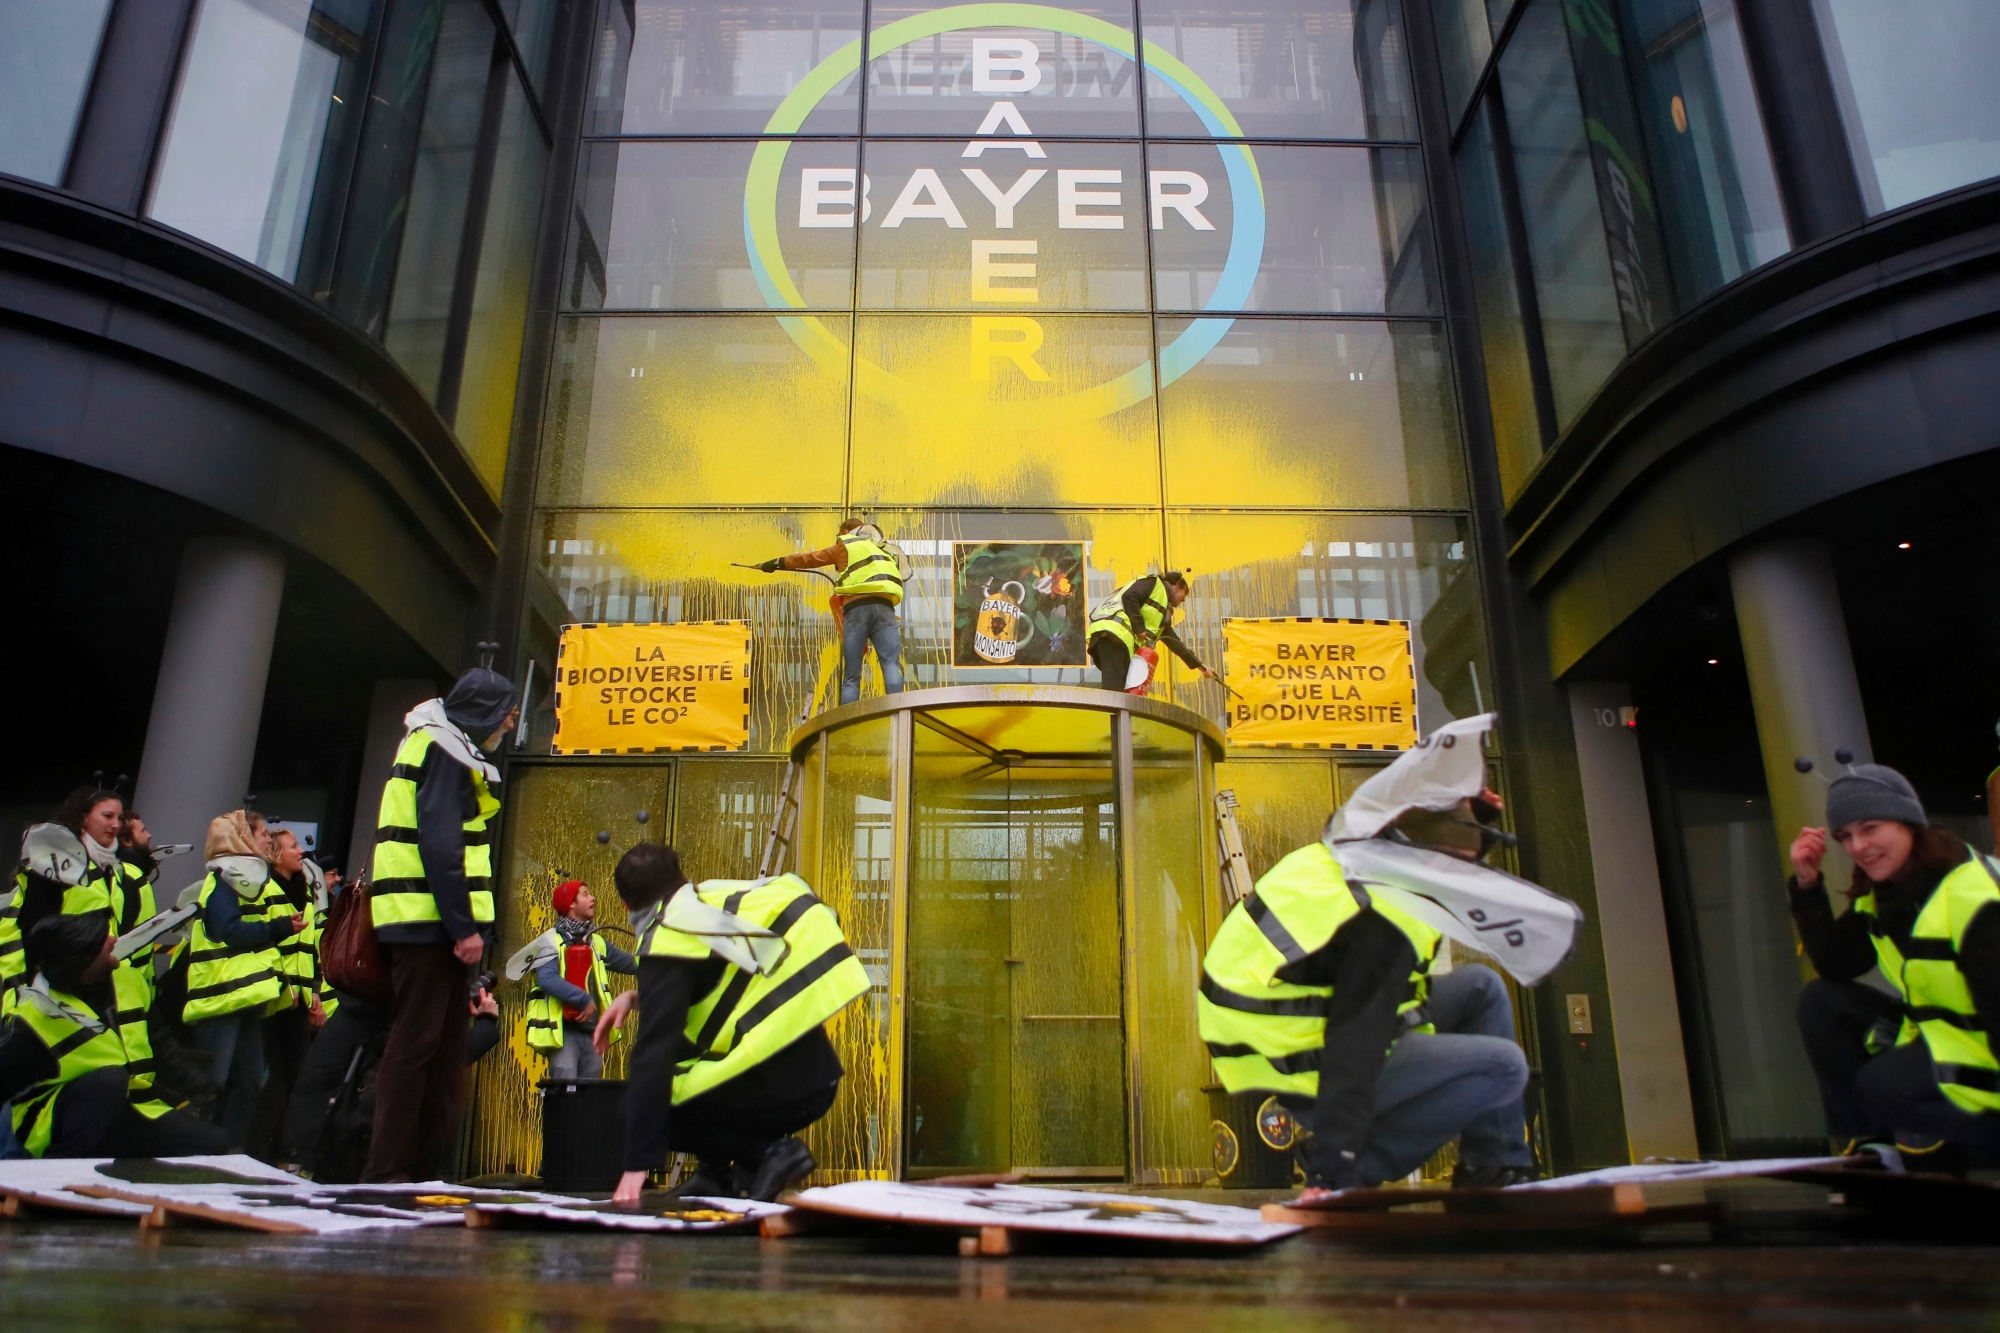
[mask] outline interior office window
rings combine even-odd
[[[852,307],[858,150],[853,141],[806,140],[595,143],[585,146],[578,182],[564,299],[570,309],[674,310],[796,308],[847,309]],[[769,220],[776,256],[754,255],[745,238],[746,184],[761,161],[760,179],[775,182],[775,206],[758,217]],[[978,199],[955,169],[956,149],[933,154],[968,197]],[[884,204],[871,196],[871,227],[882,221]],[[956,232],[960,266],[966,264],[964,233]]]
[[[873,134],[1028,137],[1079,136],[1136,136],[1139,131],[1139,81],[1136,63],[1120,52],[1073,34],[1026,27],[998,26],[947,31],[902,42],[884,32],[906,21],[922,21],[951,6],[918,0],[875,0],[870,9],[871,49],[881,52],[868,66],[867,130]],[[1129,0],[1071,0],[1063,10],[1101,20],[1122,29],[1129,43],[1134,16]],[[1006,121],[995,120],[997,102],[1015,109]]]
[[[1157,309],[1429,314],[1436,308],[1418,156],[1414,149],[1338,146],[1157,143],[1147,153]],[[1258,258],[1253,277],[1235,267],[1244,254]]]
[[[863,0],[752,0],[724,7],[695,0],[606,0],[600,12],[592,64],[586,133],[594,135],[689,134],[756,134],[766,132],[774,113],[812,70],[862,35]],[[839,79],[799,123],[772,132],[851,135],[859,129],[860,73],[857,67]]]
[[[1485,0],[1431,0],[1440,59],[1449,106],[1454,118],[1462,111],[1491,52],[1492,42]]]
[[[110,0],[71,0],[57,5],[46,0],[0,0],[0,171],[47,184],[60,184],[110,7]]]
[[[1532,0],[1500,59],[1499,73],[1558,426],[1566,428],[1628,351],[1620,298],[1632,299],[1631,286],[1622,294],[1613,271],[1605,211],[1601,199],[1561,0]]]
[[[1147,307],[1144,173],[1138,144],[1050,142],[1043,157],[1018,160],[1019,152],[987,154],[980,162],[963,159],[960,143],[867,141],[861,154],[874,208],[860,230],[859,305],[869,309],[967,309],[1023,315],[1043,310],[1143,310]]]
[[[1791,248],[1764,129],[1747,66],[1734,0],[1620,0],[1637,55],[1635,93],[1652,165],[1651,173],[1679,301],[1684,306]]]
[[[381,0],[338,0],[284,5],[245,0],[201,0],[182,70],[148,211],[149,215],[291,281],[300,277],[315,223],[337,225],[364,97],[373,35]]]
[[[2000,7],[1989,0],[1932,0],[1888,5],[1875,0],[1814,0],[1819,30],[1832,73],[1851,150],[1870,213],[1878,213],[2000,173]]]
[[[1406,38],[1395,0],[1264,0],[1250,5],[1217,0],[1153,0],[1143,6],[1142,36],[1189,68],[1222,102],[1250,137],[1353,139],[1416,139],[1417,130],[1407,71]],[[1149,134],[1205,137],[1209,131],[1192,106],[1165,80],[1149,72],[1146,87]]]
[[[496,497],[504,479],[522,351],[537,227],[549,152],[518,78],[503,74],[507,81],[506,102],[502,115],[469,315],[454,431]]]
[[[1458,150],[1456,159],[1490,410],[1503,492],[1512,498],[1544,452],[1545,442],[1534,391],[1529,347],[1502,194],[1491,119],[1496,109],[1490,99],[1478,112]]]
[[[461,246],[465,243],[466,216],[493,58],[495,31],[483,5],[476,0],[447,0],[439,27],[416,153],[412,167],[384,345],[428,396],[435,398],[439,387]]]
[[[1160,416],[1168,505],[1296,507],[1308,505],[1344,509],[1450,509],[1464,504],[1455,415],[1440,328],[1430,322],[1256,317],[1237,319],[1193,368],[1161,389]],[[1161,317],[1157,341],[1171,346],[1195,325],[1220,321]]]

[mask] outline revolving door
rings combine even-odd
[[[1194,994],[1215,905],[1210,777],[1222,738],[1207,718],[1167,703],[1075,687],[999,686],[921,690],[845,706],[817,717],[794,733],[791,753],[803,772],[797,868],[838,914],[875,987],[829,1027],[848,1073],[835,1108],[809,1137],[826,1177],[906,1178],[1017,1171],[1036,1177],[1198,1183],[1208,1161],[1207,1058],[1196,1033]]]

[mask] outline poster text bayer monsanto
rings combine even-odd
[[[1231,745],[1398,750],[1414,747],[1418,739],[1414,668],[1409,624],[1403,621],[1287,618],[1225,620],[1226,681],[1235,692],[1230,698],[1228,736]]]

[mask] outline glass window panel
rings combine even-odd
[[[1752,86],[1733,0],[1622,0],[1621,6],[1641,57],[1636,69],[1638,106],[1679,302],[1684,306],[1791,248],[1763,125]]]
[[[532,85],[540,92],[544,83],[549,52],[558,5],[557,0],[501,0],[501,9],[513,35],[520,58]]]
[[[853,282],[853,199],[857,152],[853,143],[767,141],[710,143],[592,144],[584,152],[565,299],[572,308],[684,309],[850,308]],[[745,207],[754,157],[778,155],[775,233],[792,290],[763,289],[745,242]]]
[[[441,21],[411,180],[384,345],[428,396],[435,396],[439,385],[458,262],[495,41],[493,23],[477,0],[449,0]]]
[[[1626,353],[1627,348],[1579,94],[1562,6],[1540,0],[1528,9],[1500,61],[1499,69],[1543,332],[1549,377],[1560,430],[1571,422]]]
[[[110,7],[110,0],[73,0],[55,5],[43,0],[0,0],[0,171],[47,184],[60,183]]]
[[[1208,941],[1206,863],[1213,860],[1212,808],[1205,808],[1194,733],[1137,716],[1132,721],[1134,812],[1132,921],[1137,957],[1147,961],[1133,976],[1136,1011],[1127,1019],[1145,1074],[1138,1092],[1142,1138],[1135,1156],[1141,1168],[1140,1183],[1197,1183],[1213,1170],[1208,1101],[1203,1089],[1213,1071],[1198,1031],[1196,1010],[1185,998],[1201,989],[1202,959]]]
[[[784,511],[557,511],[540,514],[535,559],[574,621],[669,623],[738,619],[751,621],[754,647],[749,752],[784,752],[792,729],[837,676],[839,650],[827,604],[828,581],[807,573],[768,575],[735,566],[825,546],[835,540],[839,512],[796,509]]]
[[[1263,757],[1263,752],[1238,750],[1213,770],[1216,790],[1234,790],[1238,801],[1237,818],[1251,875],[1259,879],[1287,854],[1316,842],[1336,804],[1333,783],[1333,764],[1325,757]]]
[[[969,136],[977,134],[1137,136],[1139,129],[1137,68],[1133,61],[1132,12],[1129,4],[1091,3],[1064,6],[1062,12],[1074,17],[1073,31],[997,26],[940,31],[953,7],[887,0],[873,6],[867,118],[870,133]]]
[[[318,287],[310,264],[301,272],[312,224],[335,226],[344,200],[379,4],[358,0],[280,5],[244,0],[203,0],[195,20],[148,208],[148,215],[287,279]]]
[[[1282,138],[1415,139],[1418,135],[1405,58],[1406,42],[1398,5],[1377,0],[1269,0],[1250,6],[1207,0],[1147,0],[1143,17],[1144,38],[1186,66],[1230,111],[1245,136]],[[1211,131],[1169,79],[1149,69],[1146,85],[1149,135],[1207,136]]]
[[[1527,336],[1497,168],[1491,123],[1494,105],[1490,100],[1475,116],[1456,156],[1491,418],[1503,490],[1511,498],[1545,451],[1544,436],[1534,392]]]
[[[858,318],[850,495],[855,503],[928,505],[1157,504],[1158,472],[1151,371],[1151,330],[1145,317],[993,315],[963,316],[875,315]]]
[[[862,155],[873,208],[862,228],[860,296],[861,308],[1027,310],[1144,310],[1146,265],[1142,157],[1136,145],[1052,143],[1043,157],[1027,157],[1005,142],[971,160],[959,142],[867,142]]]
[[[1174,566],[1195,571],[1177,630],[1205,663],[1221,664],[1223,616],[1354,617],[1411,621],[1419,688],[1419,723],[1423,732],[1475,711],[1474,671],[1486,696],[1492,695],[1467,525],[1459,518],[1292,514],[1229,515],[1168,513],[1168,556]],[[1172,672],[1172,698],[1216,718],[1224,715],[1223,685],[1195,677],[1177,662],[1163,657],[1161,673]]]
[[[1850,147],[1871,215],[2000,174],[2000,91],[1993,74],[2000,65],[2000,7],[1989,0],[1927,0],[1920,4],[1884,4],[1871,0],[1814,0],[1819,30],[1833,76]]]
[[[1438,327],[1417,322],[1238,319],[1193,369],[1163,388],[1160,413],[1169,504],[1297,506],[1320,505],[1335,508],[1453,508],[1463,504],[1463,482],[1443,344]],[[1162,318],[1158,335],[1162,346],[1219,322]]]
[[[456,433],[495,497],[501,493],[508,455],[548,149],[517,79],[505,74],[508,84],[470,314],[455,424]]]
[[[847,317],[742,315],[562,320],[558,329],[545,439],[541,497],[545,505],[840,504],[847,429]],[[796,324],[799,338],[825,359],[809,354],[787,330]]]
[[[860,102],[859,48],[848,53],[849,67],[813,106],[798,106],[802,119],[774,128],[772,117],[813,71],[861,37],[863,8],[861,0],[750,0],[725,6],[683,0],[606,0],[600,13],[586,132],[601,135],[806,133],[851,134],[858,129]]]
[[[1148,151],[1157,304],[1163,310],[1250,310],[1429,314],[1436,310],[1419,162],[1415,149],[1267,145],[1155,144]],[[1261,213],[1262,247],[1253,279],[1248,272]],[[1239,206],[1238,188],[1250,191],[1251,208]],[[1254,174],[1244,168],[1244,156],[1254,159]]]
[[[913,689],[956,684],[1024,683],[1094,685],[1098,679],[1095,667],[990,668],[955,669],[951,663],[956,610],[953,599],[953,544],[959,542],[994,541],[1046,542],[1079,541],[1086,543],[1085,607],[1150,569],[1163,569],[1160,519],[1157,511],[1081,512],[895,510],[877,509],[867,514],[907,555],[913,568],[900,609],[906,686]]]
[[[1491,52],[1492,39],[1484,0],[1431,0],[1443,75],[1449,107],[1454,119],[1464,107]]]

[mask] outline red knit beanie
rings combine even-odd
[[[582,881],[571,879],[559,884],[553,892],[553,907],[557,916],[566,916],[572,907],[579,892],[585,887]]]

